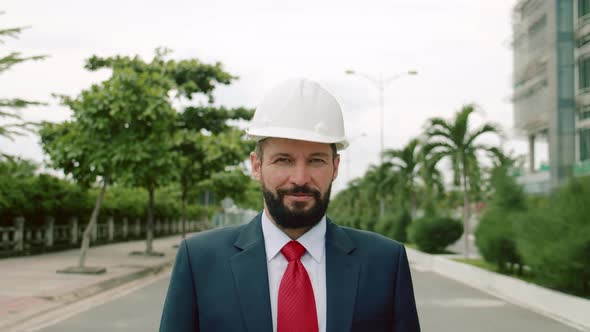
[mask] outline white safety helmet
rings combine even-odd
[[[345,135],[342,112],[338,102],[328,91],[315,82],[305,79],[290,79],[273,88],[263,99],[258,106],[249,127],[246,131],[249,137],[257,141],[271,137],[335,144],[338,150],[343,150],[349,145]]]

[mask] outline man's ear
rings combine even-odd
[[[260,177],[261,161],[255,152],[251,152],[250,155],[251,164],[252,168],[252,174],[255,179],[259,181],[260,181]]]
[[[333,181],[337,178],[339,169],[340,160],[340,156],[338,153],[335,158],[333,160],[334,170]]]

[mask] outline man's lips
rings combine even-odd
[[[297,201],[306,201],[314,198],[314,195],[310,193],[292,193],[285,195],[285,196],[292,200]]]

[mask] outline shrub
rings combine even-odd
[[[404,210],[402,212],[397,214],[391,213],[386,213],[383,217],[379,218],[379,220],[375,226],[375,231],[379,233],[401,242],[408,242],[407,232],[407,228],[411,221],[411,217],[408,211]]]
[[[484,212],[481,218],[475,233],[477,247],[485,260],[496,265],[500,271],[504,271],[509,270],[514,273],[514,267],[519,266],[518,274],[522,273],[522,259],[517,250],[515,238],[514,227],[515,213],[525,211],[526,207],[526,198],[522,189],[513,178],[509,176],[505,168],[500,167],[495,169],[492,175],[492,185],[494,192],[491,202]]]
[[[494,206],[487,208],[482,216],[475,233],[476,238],[475,242],[481,254],[486,261],[495,264],[501,272],[507,271],[514,272],[514,267],[519,266],[518,274],[522,273],[522,259],[520,255],[517,251],[514,230],[513,232],[514,213]]]
[[[436,216],[428,216],[414,220],[409,230],[410,239],[417,245],[420,250],[431,253],[438,253],[443,252],[446,247],[458,240],[463,232],[463,227],[461,222],[450,217]]]
[[[590,217],[590,178],[573,180],[536,209],[520,214],[517,224],[516,241],[518,249],[527,265],[530,266],[537,279],[550,287],[569,291],[586,296],[590,295]]]

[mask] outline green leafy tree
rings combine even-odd
[[[440,118],[433,118],[428,121],[425,134],[428,139],[425,149],[426,152],[433,155],[437,160],[450,159],[453,169],[453,176],[454,184],[461,187],[463,194],[463,220],[465,235],[465,256],[469,257],[469,247],[468,236],[470,233],[469,223],[470,213],[470,196],[478,187],[480,183],[480,176],[477,152],[489,150],[488,146],[479,144],[478,139],[483,135],[487,133],[499,133],[499,129],[494,125],[487,123],[472,131],[469,125],[470,116],[475,110],[474,105],[466,105],[458,112],[457,112],[454,119],[450,121]]]
[[[45,123],[40,130],[41,144],[44,151],[50,158],[50,165],[57,169],[62,169],[65,174],[70,176],[82,186],[89,187],[101,179],[102,184],[89,220],[82,237],[81,250],[78,265],[78,270],[84,272],[88,270],[85,265],[86,259],[86,254],[90,244],[90,235],[97,221],[107,187],[116,174],[120,174],[121,162],[130,157],[120,145],[126,135],[124,128],[124,123],[118,122],[120,112],[111,112],[113,105],[114,94],[122,94],[121,83],[116,79],[111,79],[100,84],[95,84],[89,89],[85,90],[76,98],[61,96],[62,103],[72,109],[72,120],[57,124],[51,123]],[[121,127],[117,130],[110,130],[116,126]]]
[[[11,226],[12,218],[26,215],[29,211],[33,209],[34,202],[29,198],[32,191],[31,189],[36,180],[35,173],[37,166],[33,162],[18,158],[8,157],[0,160],[0,225],[5,226]]]
[[[245,174],[244,170],[239,167],[233,168],[235,169],[218,172],[213,174],[206,180],[202,181],[199,185],[202,191],[208,190],[214,193],[216,197],[224,198],[227,197],[231,197],[235,200],[239,201],[244,199],[246,191],[250,185],[250,175]]]
[[[22,135],[27,131],[33,130],[33,123],[24,121],[17,110],[33,105],[42,105],[37,101],[32,101],[19,98],[12,98],[0,97],[0,119],[8,121],[0,125],[0,136],[13,140],[15,135]],[[18,64],[29,61],[37,61],[47,58],[43,55],[31,56],[24,56],[21,52],[10,51],[7,53],[3,52],[0,56],[0,74],[8,70]],[[16,27],[14,28],[8,28],[0,29],[0,44],[4,44],[7,38],[12,38],[17,39],[26,27]],[[0,15],[4,14],[2,11]]]
[[[185,237],[186,213],[186,208],[189,192],[217,173],[222,172],[229,166],[235,166],[247,159],[249,153],[254,147],[252,142],[241,139],[242,132],[228,124],[228,120],[247,120],[251,118],[253,111],[243,108],[230,109],[209,106],[205,107],[189,107],[179,114],[179,124],[176,133],[176,142],[173,148],[176,153],[176,165],[178,169],[181,189],[182,213],[182,236]],[[242,195],[244,191],[236,191],[233,196]]]
[[[179,151],[175,151],[177,144],[178,115],[171,105],[172,98],[182,98],[190,100],[197,94],[205,94],[213,103],[213,91],[216,84],[229,84],[234,77],[224,71],[220,63],[212,65],[202,63],[196,59],[182,60],[170,60],[165,57],[171,52],[166,49],[158,49],[155,56],[149,63],[137,56],[132,58],[124,56],[106,57],[92,56],[85,65],[89,70],[111,69],[114,77],[124,80],[122,100],[133,100],[134,104],[121,103],[117,108],[125,116],[118,122],[127,128],[128,138],[123,147],[132,158],[123,160],[121,165],[125,171],[122,178],[130,185],[145,188],[148,193],[148,202],[146,248],[145,254],[153,255],[153,235],[155,192],[157,188],[171,182],[180,175],[175,163]]]
[[[263,211],[263,198],[260,183],[255,180],[250,178],[246,186],[243,196],[236,199],[236,205],[242,208],[255,210],[256,211]]]

